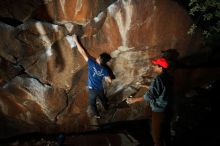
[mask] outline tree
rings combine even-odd
[[[211,42],[217,38],[220,38],[220,33],[219,35],[220,29],[220,1],[218,0],[189,0],[188,6],[189,10],[189,14],[191,15],[194,22],[193,23],[188,32],[189,34],[193,34],[199,27],[201,29],[205,38],[208,43],[211,41]]]

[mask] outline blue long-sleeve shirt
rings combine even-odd
[[[145,93],[144,98],[146,101],[150,103],[150,106],[153,112],[164,112],[170,105],[170,104],[172,97],[172,89],[171,91],[172,85],[172,79],[170,75],[166,72],[163,72],[163,73],[159,75],[152,81],[148,91]]]

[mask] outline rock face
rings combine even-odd
[[[69,132],[78,132],[92,130],[97,127],[90,125],[102,124],[125,120],[130,120],[146,118],[149,113],[146,110],[146,106],[143,102],[130,106],[130,107],[123,102],[124,98],[132,94],[144,95],[145,90],[140,88],[137,82],[143,82],[149,84],[153,76],[150,70],[150,59],[160,56],[161,52],[170,48],[175,48],[179,53],[182,58],[208,51],[202,48],[202,39],[199,33],[192,36],[187,35],[191,21],[186,11],[175,2],[170,0],[159,1],[151,0],[141,0],[137,1],[131,0],[92,1],[86,0],[21,0],[15,1],[6,0],[0,2],[0,14],[1,18],[0,27],[1,36],[0,49],[0,115],[3,119],[0,123],[0,131],[5,131],[3,127],[7,126],[7,131],[0,136],[5,137],[22,133],[35,132],[56,132],[60,131]],[[76,48],[71,49],[68,43],[66,36],[74,33],[78,34],[79,38],[83,45],[92,56],[96,57],[104,51],[110,53],[113,58],[109,65],[112,69],[116,77],[111,86],[106,88],[106,92],[110,102],[118,108],[113,108],[108,111],[103,111],[103,119],[96,120],[89,117],[87,111],[87,90],[86,86],[87,74],[87,68],[86,63],[80,55]],[[199,73],[191,70],[189,74],[196,76]],[[22,23],[17,26],[11,25],[18,21]],[[186,85],[187,83],[179,82],[178,85]],[[204,74],[205,78],[211,74]],[[101,106],[98,107],[102,110]]]

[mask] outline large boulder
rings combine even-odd
[[[10,6],[8,0],[0,3],[0,11],[4,11],[1,15],[21,21],[23,23],[15,27],[4,23],[0,23],[1,40],[0,47],[0,115],[5,122],[9,121],[7,134],[0,136],[5,137],[21,133],[34,132],[81,132],[96,129],[98,125],[112,122],[147,118],[149,114],[145,103],[139,103],[129,106],[123,100],[130,95],[142,96],[147,89],[140,88],[139,83],[144,83],[149,85],[154,75],[151,71],[150,60],[161,55],[161,51],[164,51],[170,48],[175,48],[181,58],[187,57],[202,53],[208,53],[205,47],[203,47],[203,40],[200,33],[197,33],[192,36],[188,35],[187,32],[191,24],[190,18],[185,10],[175,2],[170,0],[159,1],[151,0],[143,0],[135,1],[131,0],[105,1],[71,0],[67,1],[63,0],[31,1],[19,1],[22,5],[18,14],[18,7],[16,10],[13,2]],[[113,106],[109,111],[104,111],[99,103],[98,107],[104,117],[99,120],[89,117],[89,111],[87,97],[87,88],[86,84],[87,76],[87,65],[79,53],[76,48],[71,48],[67,40],[67,34],[77,34],[83,46],[92,56],[96,57],[103,52],[109,52],[113,58],[109,64],[113,71],[116,77],[111,86],[105,86],[105,90],[109,99]],[[214,76],[206,70],[199,78],[201,80],[194,80],[199,70],[189,70],[185,69],[174,71],[177,78],[182,77],[177,84],[179,93],[187,88],[186,84],[191,83],[197,85],[208,79],[218,76],[217,72]],[[184,71],[189,75],[194,75],[190,78],[184,75]],[[5,125],[0,123],[0,124],[0,130]],[[12,127],[10,123],[15,123]],[[5,5],[8,7],[3,9]],[[17,132],[13,132],[15,128]],[[8,11],[11,6],[11,11]],[[36,18],[39,20],[32,20]]]

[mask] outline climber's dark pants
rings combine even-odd
[[[94,115],[99,115],[99,113],[97,109],[96,103],[96,99],[99,98],[104,108],[107,109],[108,107],[108,100],[105,95],[103,90],[99,91],[97,90],[89,89],[89,104],[91,107],[91,109]]]

